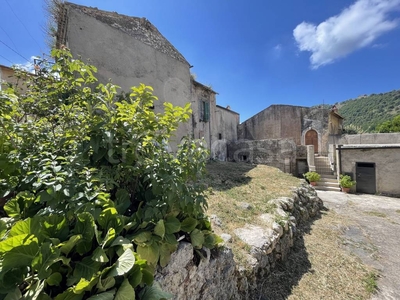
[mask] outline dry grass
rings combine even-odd
[[[373,270],[363,264],[360,259],[348,253],[342,246],[341,234],[348,221],[333,212],[324,212],[320,219],[314,221],[310,228],[305,228],[304,236],[298,236],[293,251],[286,262],[282,265],[278,266],[278,271],[273,274],[266,282],[267,287],[265,293],[273,299],[286,299],[295,300],[302,299],[306,300],[327,299],[369,299],[371,295],[376,288],[376,276]]]
[[[243,226],[247,223],[258,224],[258,216],[265,213],[274,213],[275,206],[270,200],[285,196],[290,196],[293,188],[299,186],[299,179],[284,173],[277,169],[263,165],[253,165],[246,163],[212,162],[207,165],[208,175],[206,180],[209,187],[208,207],[208,215],[216,214],[222,222],[222,228],[214,227],[216,234],[227,233],[233,235],[234,230]],[[241,261],[245,255],[239,252],[243,250],[243,244],[238,240],[234,240],[232,248],[238,261]],[[248,203],[251,207],[247,209],[240,206],[243,202]]]
[[[209,205],[208,214],[216,214],[223,222],[225,227],[231,230],[239,227],[247,221],[255,221],[256,217],[264,213],[273,212],[275,207],[269,200],[292,195],[292,189],[299,185],[299,179],[284,173],[277,169],[263,165],[256,166],[244,163],[212,162],[207,165],[208,174],[207,181],[209,188],[209,194],[208,203]],[[253,208],[249,209],[244,209],[240,206],[243,202],[247,203]]]
[[[376,211],[365,211],[367,212],[363,212],[368,215],[373,216],[384,218],[387,218],[387,215],[384,213]]]
[[[342,248],[342,241],[340,237],[343,229],[348,225],[347,220],[330,211],[323,213],[321,218],[298,230],[302,231],[297,235],[293,250],[284,264],[277,265],[272,275],[266,278],[262,294],[268,299],[303,299],[307,300],[320,299],[368,299],[371,293],[376,287],[376,275],[357,258],[351,255]],[[248,247],[234,236],[233,230],[242,226],[246,223],[257,224],[259,215],[265,213],[273,213],[275,207],[269,200],[284,196],[290,196],[293,188],[299,185],[299,180],[274,168],[263,166],[255,166],[243,163],[234,163],[212,162],[207,167],[209,174],[207,180],[209,187],[209,207],[208,214],[216,214],[222,221],[222,227],[213,226],[217,234],[228,233],[233,236],[233,241],[231,245],[236,260],[240,263],[244,263],[247,257]],[[242,201],[251,204],[252,209],[244,209],[239,206]]]

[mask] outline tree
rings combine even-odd
[[[20,73],[20,77],[27,80],[23,92],[14,87],[0,93],[0,206],[3,216],[0,220],[0,299],[28,298],[53,299],[88,299],[98,294],[101,299],[151,299],[162,299],[170,297],[152,284],[154,270],[157,265],[165,266],[178,245],[177,238],[184,238],[196,248],[207,247],[212,248],[220,241],[212,232],[205,211],[207,205],[204,192],[205,188],[199,181],[204,171],[208,153],[200,141],[184,139],[176,154],[169,153],[162,145],[168,142],[179,124],[189,119],[191,111],[189,106],[177,107],[169,103],[164,103],[165,113],[155,113],[152,108],[156,98],[148,86],[133,87],[129,96],[118,95],[118,87],[111,84],[95,86],[95,68],[73,58],[67,49],[51,51],[56,63],[50,69],[41,71],[39,76]]]
[[[400,132],[400,115],[398,115],[391,120],[384,122],[381,124],[377,126],[377,132],[382,133]]]

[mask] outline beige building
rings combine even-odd
[[[160,99],[155,104],[155,112],[163,112],[163,102],[170,102],[181,107],[190,102],[193,112],[191,122],[181,124],[174,140],[170,146],[174,151],[183,136],[190,135],[196,138],[205,138],[213,158],[226,158],[226,144],[223,140],[236,140],[236,132],[239,121],[239,114],[216,106],[216,92],[191,78],[190,70],[191,66],[181,53],[145,18],[132,17],[66,2],[60,6],[58,19],[57,46],[64,45],[68,47],[74,56],[79,56],[96,66],[98,70],[97,76],[100,82],[106,83],[110,80],[121,87],[123,91],[128,92],[131,87],[142,83],[154,87],[154,94]]]

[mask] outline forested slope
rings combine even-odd
[[[373,132],[376,128],[376,126],[386,121],[391,119],[395,116],[400,114],[400,90],[395,90],[390,92],[378,94],[374,94],[361,96],[355,99],[350,99],[335,105],[339,108],[339,113],[345,118],[344,127],[349,126],[350,124],[361,129],[365,132]]]

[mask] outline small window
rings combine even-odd
[[[210,117],[210,107],[209,102],[204,101],[200,101],[199,113],[199,117],[200,121],[204,122],[208,122]]]
[[[220,132],[218,135],[219,140],[222,140],[222,134]]]

